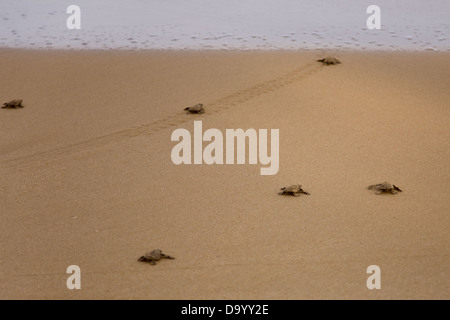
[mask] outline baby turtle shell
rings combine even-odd
[[[303,194],[310,195],[310,193],[303,190],[301,185],[290,185],[292,186],[280,188],[283,190],[277,193],[280,195],[291,195],[297,197],[301,195],[299,194]]]
[[[328,65],[332,65],[341,64],[341,62],[337,59],[333,57],[327,56],[329,57],[322,58],[324,59],[317,60],[317,62],[322,62],[324,64]]]
[[[142,256],[137,260],[140,262],[147,262],[151,264],[151,265],[155,265],[157,261],[159,261],[162,259],[176,259],[173,257],[169,256],[162,253],[162,250],[158,249],[157,249],[150,252],[148,252],[143,256]]]
[[[398,192],[402,192],[402,190],[396,186],[391,184],[387,182],[382,182],[384,183],[374,184],[376,185],[371,185],[367,188],[370,190],[375,190],[375,193],[379,195],[379,194],[386,193],[397,194]]]
[[[205,113],[205,111],[203,107],[203,104],[199,103],[200,104],[194,105],[194,106],[183,109],[189,113],[196,114],[201,114]]]
[[[20,99],[16,99],[8,102],[5,102],[2,107],[3,108],[10,108],[14,109],[19,108],[23,108],[22,101],[24,100]]]

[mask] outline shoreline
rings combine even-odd
[[[184,52],[188,53],[193,52],[201,52],[212,53],[216,52],[221,53],[238,53],[242,52],[261,53],[270,53],[283,52],[298,53],[321,52],[361,53],[425,53],[448,54],[450,49],[440,50],[430,48],[419,50],[421,49],[367,49],[345,48],[320,48],[286,49],[282,48],[278,49],[263,49],[259,48],[251,49],[206,49],[208,48],[190,49],[164,48],[139,48],[135,49],[115,48],[102,49],[100,48],[43,48],[21,47],[0,47],[0,51],[33,51],[52,52],[99,52],[103,53],[112,52],[137,52],[146,53],[169,52]]]

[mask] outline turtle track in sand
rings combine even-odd
[[[125,129],[101,136],[68,145],[51,150],[37,153],[5,161],[2,166],[3,168],[19,167],[23,168],[36,165],[55,159],[59,159],[74,152],[84,152],[98,147],[143,135],[151,135],[165,129],[185,123],[193,121],[194,118],[182,112],[178,114],[172,114],[151,123]],[[323,70],[324,66],[314,61],[301,66],[275,78],[235,92],[205,104],[206,108],[206,113],[202,115],[200,119],[225,112],[240,104],[265,94],[269,93],[305,79]]]

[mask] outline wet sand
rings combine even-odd
[[[22,97],[25,108],[16,110],[0,109],[0,239],[0,299],[450,299],[450,225],[450,110],[449,105],[450,55],[446,53],[375,53],[337,52],[342,65],[325,67],[315,61],[325,52],[111,52],[93,51],[85,52],[0,50],[0,102]],[[203,129],[280,129],[280,165],[278,175],[260,176],[261,165],[173,165],[171,133],[179,127],[193,132],[193,120],[202,120]],[[157,247],[176,258],[153,266],[136,261],[142,254]],[[376,195],[366,186],[387,180],[405,190],[397,195]],[[372,264],[381,267],[381,290],[368,290],[366,268]],[[67,290],[67,266],[78,265],[81,269],[81,290]],[[280,187],[299,183],[312,195],[295,198],[276,195]],[[205,115],[186,115],[182,108],[201,102],[206,106]]]

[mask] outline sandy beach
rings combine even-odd
[[[435,52],[265,51],[227,52],[211,51],[60,51],[1,49],[0,54],[0,103],[17,98],[23,99],[24,109],[0,109],[0,256],[0,299],[450,299],[450,198],[448,194],[450,187],[450,54]],[[181,127],[193,132],[194,120],[202,120],[203,129],[279,129],[279,173],[267,177],[260,174],[260,165],[176,165],[171,161],[172,132]],[[177,259],[161,261],[154,266],[136,261],[144,252],[158,248]],[[393,182],[404,191],[396,195],[377,195],[366,186],[385,181]],[[72,264],[81,267],[81,290],[68,290],[66,268]],[[381,290],[368,290],[366,269],[372,264],[381,268]],[[278,196],[280,187],[299,183],[312,194],[298,197]],[[341,65],[325,66],[315,61],[330,52],[342,61]],[[182,109],[203,102],[206,113],[201,115],[186,114]]]

